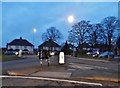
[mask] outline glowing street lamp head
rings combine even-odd
[[[35,33],[37,31],[34,27],[33,32]]]
[[[72,16],[68,16],[68,22],[71,23],[74,21],[74,17]]]

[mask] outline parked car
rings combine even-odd
[[[112,52],[104,52],[100,54],[99,57],[106,57],[106,58],[110,57],[114,58],[114,53]]]
[[[92,57],[98,57],[100,55],[97,53],[93,54],[92,53]]]
[[[6,55],[18,55],[18,52],[14,51],[7,51],[3,54]]]
[[[90,52],[85,53],[88,55],[92,55],[94,53]]]
[[[93,57],[96,57],[100,54],[98,53],[92,52],[88,52],[85,54],[90,55]]]

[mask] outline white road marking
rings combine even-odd
[[[84,66],[79,64],[73,64],[68,66],[71,67],[81,69],[93,69],[93,67]]]
[[[84,58],[86,59],[82,58],[77,58],[83,60],[92,61],[103,62],[107,63],[111,61],[100,60],[90,59]]]
[[[30,79],[37,79],[51,81],[55,81],[64,82],[75,83],[82,84],[91,85],[98,86],[102,86],[102,84],[98,83],[85,82],[81,81],[68,80],[62,79],[48,78],[38,77],[34,77],[20,76],[11,76],[3,75],[1,76],[0,77],[3,78],[17,78]]]
[[[91,65],[82,64],[74,63],[69,63],[71,67],[74,67],[84,69],[94,69],[98,68],[99,69],[109,69],[107,67],[103,67]]]

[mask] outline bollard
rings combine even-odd
[[[22,55],[22,50],[19,50],[19,55],[17,56],[21,57]]]
[[[59,64],[65,64],[65,59],[64,52],[60,52],[59,57]]]
[[[40,59],[40,64],[42,67],[42,59]]]

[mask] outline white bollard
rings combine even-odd
[[[59,64],[64,64],[65,62],[64,52],[60,52],[59,57]]]
[[[19,50],[19,55],[17,56],[21,57],[22,55],[22,50]]]
[[[40,59],[40,64],[42,67],[42,59]]]

